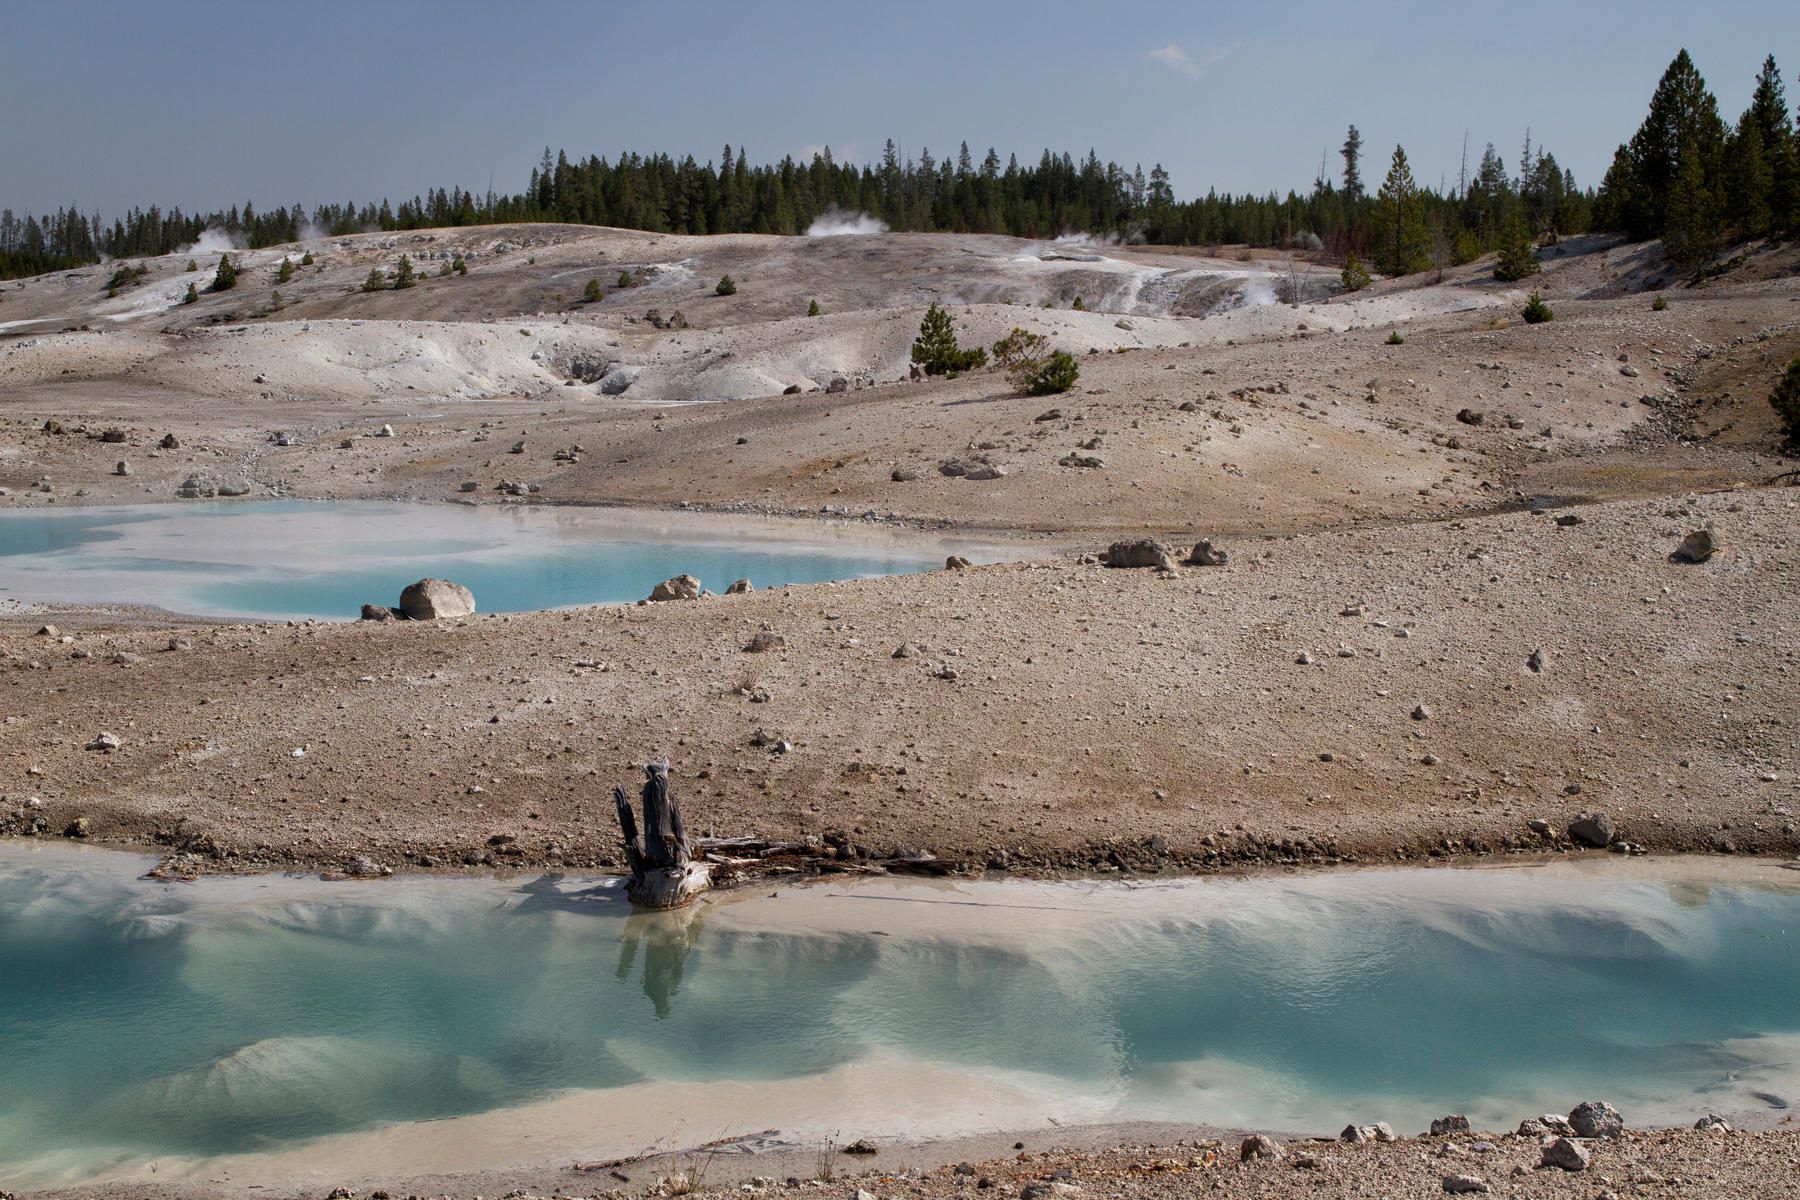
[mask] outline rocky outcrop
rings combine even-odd
[[[664,581],[656,585],[648,599],[654,602],[660,602],[682,600],[695,600],[700,596],[701,581],[692,575],[683,574]]]
[[[1139,568],[1150,567],[1174,572],[1177,565],[1175,557],[1168,547],[1154,539],[1114,542],[1102,556],[1102,560],[1108,567],[1121,568]]]
[[[465,587],[446,580],[427,578],[418,581],[404,589],[401,594],[398,607],[411,620],[430,620],[463,617],[475,614],[475,603],[472,593]]]

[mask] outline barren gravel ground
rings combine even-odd
[[[1201,316],[1258,264],[1131,249],[1081,263],[997,238],[683,239],[552,226],[334,240],[282,292],[288,308],[259,317],[280,252],[245,255],[247,286],[182,307],[183,259],[155,260],[144,288],[107,301],[99,269],[4,285],[0,323],[0,506],[170,502],[189,476],[267,496],[690,506],[743,514],[992,531],[1030,546],[1028,562],[679,603],[411,624],[216,625],[106,608],[0,612],[0,831],[163,847],[176,871],[343,867],[358,855],[399,870],[605,865],[615,851],[609,787],[665,753],[692,827],[821,841],[835,870],[896,852],[933,852],[973,870],[1207,871],[1259,864],[1575,851],[1562,831],[1582,811],[1605,810],[1626,842],[1655,851],[1798,853],[1795,725],[1800,519],[1764,396],[1800,343],[1794,250],[1766,252],[1738,274],[1649,307],[1657,265],[1645,248],[1576,241],[1535,281],[1558,312],[1549,326],[1518,322],[1519,293],[1472,267],[1339,298]],[[1715,1139],[1682,1132],[1605,1148],[1593,1175],[1511,1177],[1511,1146],[1474,1164],[1501,1191],[1526,1195],[1793,1195],[1792,1134]],[[1103,1155],[1074,1165],[1084,1194],[1431,1194],[1449,1168],[1428,1146],[1326,1148],[1316,1171],[1281,1163],[1175,1171],[1143,1165],[1174,1150]],[[908,383],[906,353],[924,303],[948,301],[966,342],[989,342],[1017,323],[1079,353],[1082,382],[1065,397],[1020,398],[994,373]],[[1118,536],[1222,544],[1231,563],[1165,575],[1080,562]],[[354,285],[405,249],[427,273],[420,288],[363,296]],[[877,1197],[962,1191],[944,1172],[870,1187]],[[640,267],[645,283],[575,306],[583,282]],[[1669,561],[1683,534],[1708,526],[1720,550],[1701,565]],[[1007,474],[981,483],[938,473],[941,462],[981,457]],[[434,276],[452,246],[471,254],[468,278]],[[1035,1159],[992,1169],[1009,1187],[1049,1164]],[[655,328],[650,309],[683,312],[688,329]],[[104,729],[123,743],[111,753],[83,748]],[[786,644],[746,653],[761,629]],[[1638,1164],[1681,1185],[1634,1180]],[[740,294],[710,294],[728,270]],[[1076,450],[1104,465],[1060,466]]]

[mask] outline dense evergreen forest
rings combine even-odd
[[[717,165],[659,155],[591,156],[576,163],[547,149],[522,193],[479,195],[443,187],[398,203],[294,205],[259,212],[250,204],[205,214],[135,209],[109,223],[72,206],[40,219],[0,211],[0,279],[99,261],[171,253],[190,247],[210,228],[252,248],[351,232],[542,221],[602,225],[687,234],[738,232],[796,234],[830,210],[871,213],[896,230],[996,233],[1035,238],[1080,232],[1175,245],[1243,244],[1361,255],[1383,274],[1402,274],[1470,260],[1492,250],[1589,230],[1619,231],[1638,241],[1661,237],[1677,265],[1692,265],[1731,240],[1800,233],[1800,149],[1775,60],[1765,60],[1750,106],[1730,128],[1685,49],[1660,80],[1642,127],[1620,148],[1599,189],[1583,189],[1527,131],[1515,172],[1490,142],[1473,171],[1465,160],[1454,185],[1435,190],[1414,180],[1403,148],[1395,146],[1385,177],[1372,194],[1364,186],[1361,135],[1350,126],[1335,170],[1321,169],[1307,193],[1219,195],[1178,202],[1160,163],[1150,171],[1045,151],[1034,166],[1001,159],[992,148],[977,162],[965,142],[954,157],[900,157],[890,139],[880,163],[859,166],[834,162],[827,150],[808,162],[753,166],[727,144]]]

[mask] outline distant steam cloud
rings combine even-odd
[[[209,228],[203,232],[198,241],[188,248],[187,252],[204,255],[215,254],[244,249],[248,243],[242,237],[217,228]]]
[[[847,213],[834,208],[821,215],[810,224],[805,233],[807,237],[861,236],[877,235],[888,232],[889,228],[885,222],[863,213]]]
[[[1272,276],[1251,276],[1244,284],[1240,306],[1245,308],[1276,305],[1279,301],[1273,285]]]
[[[1086,232],[1073,232],[1057,236],[1053,244],[1058,247],[1069,248],[1108,247],[1120,245],[1121,239],[1117,233],[1109,233],[1099,236]]]

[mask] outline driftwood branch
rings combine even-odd
[[[614,800],[631,875],[626,892],[633,903],[646,908],[670,908],[685,904],[710,886],[710,865],[694,861],[691,845],[684,831],[678,804],[669,792],[669,762],[665,759],[645,764],[646,779],[641,798],[643,820],[641,832],[624,787],[615,787]]]

